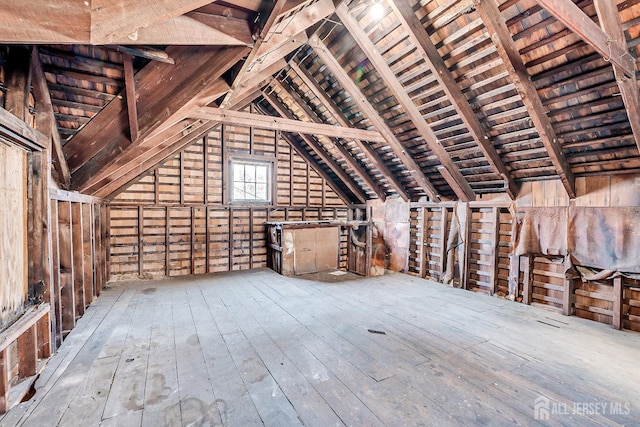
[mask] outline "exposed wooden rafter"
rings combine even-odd
[[[334,102],[320,87],[318,83],[309,72],[308,70],[291,61],[289,65],[297,75],[320,101],[333,117],[337,123],[344,127],[350,127],[351,125],[341,111],[339,111]],[[405,189],[400,181],[392,171],[387,166],[372,146],[359,139],[351,139],[357,146],[367,157],[378,171],[382,174],[392,188],[406,201],[409,199]]]
[[[204,107],[196,110],[188,114],[189,117],[217,121],[221,123],[236,124],[256,127],[256,128],[276,130],[297,133],[322,135],[339,138],[358,138],[378,142],[382,142],[383,138],[378,132],[319,123],[307,122],[282,117],[280,118],[220,108],[210,107]]]
[[[447,66],[432,41],[430,37],[406,0],[394,0],[390,2],[400,22],[403,26],[416,49],[440,84],[443,90],[465,124],[493,171],[505,181],[505,190],[511,199],[515,199],[518,192],[518,187],[502,161],[491,140]]]
[[[424,119],[421,113],[409,95],[402,86],[385,60],[356,19],[352,17],[346,4],[342,3],[336,10],[337,15],[375,68],[388,88],[395,97],[429,147],[443,167],[440,171],[449,185],[454,191],[460,200],[467,201],[475,200],[475,194],[470,186],[443,146],[439,142],[436,135]]]
[[[39,56],[38,48],[34,46],[32,51],[31,62],[31,69],[33,90],[36,101],[36,127],[46,135],[51,137],[51,146],[50,146],[54,167],[58,174],[63,188],[68,188],[71,181],[71,176],[64,153],[53,110],[52,102],[47,84],[46,79]]]
[[[613,68],[617,83],[621,93],[628,117],[638,149],[640,150],[640,95],[637,84],[634,61],[633,73],[627,74],[624,69],[614,63]],[[625,50],[626,56],[631,56],[627,48],[627,42],[623,31],[620,17],[615,2],[599,0],[593,0],[602,29],[609,38],[609,43],[617,43]],[[589,39],[584,41],[590,43]]]
[[[126,98],[131,142],[135,142],[139,136],[139,132],[137,112],[137,104],[135,83],[133,65],[132,60],[132,56],[128,54],[123,54],[123,59],[125,83]]]
[[[368,197],[353,178],[346,173],[344,169],[326,152],[314,138],[307,134],[297,133],[300,137],[307,145],[333,172],[342,182],[356,198],[359,203],[365,203]],[[298,120],[281,102],[276,95],[264,90],[263,96],[281,117],[296,121]]]
[[[548,11],[556,18],[587,43],[589,44],[605,58],[620,69],[628,77],[635,76],[635,59],[628,51],[626,47],[626,42],[622,43],[618,40],[616,36],[603,30],[586,14],[576,5],[570,0],[537,0],[538,3]],[[611,24],[605,23],[609,30],[614,30],[614,26],[620,27],[618,10],[615,5],[615,1],[609,0],[610,5],[607,8],[608,15],[604,21],[614,20]],[[601,11],[604,10],[601,3]],[[617,25],[612,23],[617,21]]]
[[[494,44],[509,74],[510,80],[515,86],[523,102],[560,179],[570,198],[576,198],[575,180],[570,167],[563,154],[550,120],[546,114],[545,109],[517,48],[506,25],[504,18],[501,14],[494,0],[476,0],[476,8],[486,28],[490,34],[490,38]]]
[[[334,138],[328,141],[325,138],[324,141],[331,144],[339,152],[341,157],[346,163],[365,184],[374,191],[379,198],[384,201],[386,197],[385,193],[370,175],[343,145],[339,138]],[[293,105],[302,111],[309,121],[317,123],[323,123],[320,119],[301,97],[294,90],[290,90],[280,83],[280,88],[285,94],[291,98]],[[322,135],[316,138],[321,144],[317,147],[322,150],[321,145],[324,145]],[[300,116],[295,118],[301,120]],[[338,166],[340,165],[336,162]]]
[[[282,134],[282,137],[299,156],[303,158],[305,162],[323,178],[327,184],[338,196],[343,202],[348,204],[352,202],[351,198],[346,194],[344,190],[340,188],[316,160],[316,159],[312,156],[294,139],[292,134]],[[258,106],[257,107],[258,111],[265,115],[268,114]]]
[[[155,45],[181,44],[186,45],[249,45],[253,43],[250,26],[246,20],[223,16],[200,13],[194,10],[212,2],[208,0],[162,0],[154,2],[153,8],[146,1],[124,0],[94,0],[90,1],[60,0],[54,2],[38,0],[25,7],[23,3],[12,1],[2,1],[3,12],[0,16],[0,40],[5,42],[29,44],[54,43],[90,44],[97,45],[115,44],[138,45],[144,44]]]
[[[310,0],[291,2],[284,0],[277,0],[272,10],[261,29],[252,50],[236,74],[231,85],[231,89],[221,104],[223,108],[228,107],[237,96],[241,84],[253,74],[258,72],[300,47],[306,40],[305,30],[334,12],[333,0]]]
[[[195,97],[219,84],[223,91],[227,91],[227,84],[219,78],[226,70],[246,53],[246,48],[239,47],[216,49],[205,47],[171,47],[167,50],[176,60],[176,65],[154,62],[150,63],[136,75],[136,83],[138,98],[139,141],[143,141],[168,120],[172,119],[174,114]],[[83,190],[93,185],[116,160],[137,144],[131,143],[128,137],[128,119],[126,102],[117,97],[110,103],[73,137],[65,147],[65,151],[72,173],[72,184],[74,189]]]
[[[310,37],[310,45],[332,74],[344,89],[352,98],[363,113],[380,133],[395,155],[407,169],[416,181],[433,201],[440,201],[440,196],[435,188],[421,170],[419,166],[404,148],[401,143],[395,136],[393,132],[351,79],[343,68],[316,35]]]

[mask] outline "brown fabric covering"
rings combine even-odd
[[[572,264],[617,272],[640,273],[640,208],[628,208],[622,207],[606,208],[572,207],[570,211],[569,228],[569,251]]]
[[[553,208],[529,208],[516,211],[518,222],[514,244],[514,254],[517,256],[530,254],[552,256],[566,256],[568,252],[567,247],[567,208],[561,207]]]
[[[445,271],[441,279],[442,283],[456,287],[461,287],[460,279],[463,273],[463,264],[461,261],[464,256],[465,243],[463,234],[465,218],[466,204],[462,203],[455,203],[451,220],[449,226],[449,230],[446,245],[447,255],[446,260]],[[459,281],[456,283],[455,279]]]

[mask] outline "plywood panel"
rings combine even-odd
[[[0,275],[0,324],[4,323],[21,308],[26,295],[28,282],[27,256],[26,191],[26,152],[18,148],[4,143],[0,140]]]
[[[294,247],[293,251],[294,267],[295,274],[297,275],[310,273],[318,271],[316,265],[316,252],[317,248],[316,235],[316,229],[298,229],[293,231],[293,243]]]
[[[333,227],[331,228],[326,228],[316,229],[316,244],[315,248],[316,262],[316,271],[324,271],[338,268],[338,254],[340,246],[340,231],[338,227]]]

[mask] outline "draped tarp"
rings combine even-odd
[[[636,207],[595,208],[585,207],[572,207],[569,211],[569,220],[568,247],[572,264],[615,272],[640,273],[640,208]]]
[[[563,207],[536,207],[517,211],[516,215],[518,222],[513,248],[515,256],[524,255],[566,256],[568,252],[567,247],[567,208]]]

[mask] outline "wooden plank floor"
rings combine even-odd
[[[534,402],[550,411],[548,425],[638,425],[640,418],[640,334],[613,330],[604,325],[458,289],[400,274],[334,283],[286,278],[265,269],[168,280],[113,283],[87,311],[38,380],[35,398],[14,408],[0,421],[3,426],[99,426],[306,425],[535,425]]]

